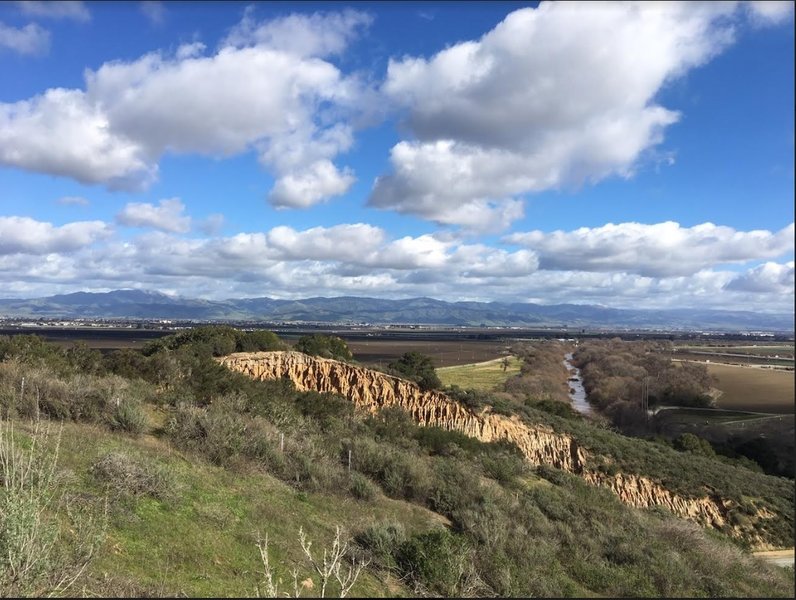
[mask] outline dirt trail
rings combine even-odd
[[[794,567],[794,548],[788,548],[790,549],[767,551],[753,552],[753,555],[766,561],[774,564],[778,566],[787,566]]]
[[[788,371],[793,372],[793,367],[780,365],[769,365],[747,364],[729,363],[720,361],[706,360],[682,359],[671,358],[671,362],[684,362],[715,365],[747,369],[751,368],[754,369],[760,369],[772,371]]]

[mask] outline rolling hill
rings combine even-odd
[[[461,326],[582,327],[643,329],[793,332],[795,315],[742,311],[730,311],[699,309],[669,309],[665,310],[619,309],[601,306],[568,304],[544,305],[530,303],[472,302],[451,302],[430,298],[414,298],[397,300],[347,296],[330,298],[318,297],[294,300],[284,300],[265,297],[221,300],[215,301],[171,296],[157,292],[138,290],[118,290],[104,293],[83,292],[30,299],[0,299],[0,317],[173,319],[203,321],[309,322],[331,324],[357,323]]]

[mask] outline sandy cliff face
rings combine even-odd
[[[353,401],[358,408],[374,413],[384,407],[399,407],[408,412],[417,423],[460,432],[485,442],[497,441],[504,439],[514,441],[532,464],[545,464],[576,473],[581,471],[586,456],[572,439],[541,427],[531,429],[517,419],[493,414],[477,414],[440,392],[423,392],[415,383],[375,371],[332,360],[313,357],[297,352],[269,352],[265,353],[239,353],[224,357],[219,361],[228,367],[257,379],[277,379],[288,376],[299,391],[333,392]]]
[[[589,454],[570,436],[557,433],[544,426],[529,426],[518,419],[488,412],[476,413],[439,392],[425,392],[412,382],[360,367],[332,360],[313,357],[297,352],[235,353],[218,360],[226,366],[254,378],[267,380],[289,377],[299,391],[332,392],[351,400],[359,408],[373,413],[384,407],[402,407],[418,424],[457,431],[485,442],[509,440],[519,447],[529,462],[535,465],[548,465],[577,474],[593,485],[608,488],[627,504],[637,507],[664,506],[675,514],[703,525],[718,528],[726,524],[728,504],[723,499],[709,495],[699,498],[681,497],[648,478],[633,474],[608,475],[590,467]],[[749,538],[753,532],[735,531],[736,536]]]
[[[633,474],[626,474],[620,473],[610,476],[598,471],[587,471],[583,473],[584,479],[594,485],[610,488],[624,503],[639,507],[647,507],[657,505],[666,507],[673,513],[697,522],[705,526],[720,528],[727,522],[726,518],[728,506],[726,502],[720,498],[707,496],[700,498],[686,498],[673,493],[664,487],[645,477]]]

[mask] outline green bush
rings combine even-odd
[[[480,451],[482,446],[487,445],[474,438],[465,435],[459,432],[445,430],[438,427],[417,427],[413,435],[417,440],[422,448],[426,449],[433,455],[451,456],[457,454],[458,449],[464,450],[474,453]]]
[[[296,350],[312,356],[316,356],[343,361],[350,361],[353,356],[345,341],[336,336],[332,336],[319,334],[301,336],[295,346]]]
[[[240,352],[252,352],[281,350],[285,349],[286,345],[276,334],[270,331],[262,330],[254,330],[256,331],[245,332],[238,338],[236,350]]]
[[[107,354],[103,357],[104,367],[107,371],[129,379],[145,378],[147,379],[151,378],[149,371],[150,364],[146,356],[140,351],[126,348],[115,350]]]
[[[418,352],[406,352],[396,361],[389,363],[389,369],[406,378],[417,383],[422,390],[429,390],[442,388],[442,384],[438,376],[433,362],[431,357]]]
[[[427,497],[430,483],[428,470],[425,464],[408,452],[393,447],[391,448],[367,439],[354,440],[352,447],[352,468],[378,482],[386,494],[390,497],[424,502]]]
[[[443,391],[448,397],[457,401],[476,413],[480,412],[485,406],[490,405],[494,402],[492,395],[488,392],[470,389],[463,389],[454,384],[445,388]]]
[[[398,407],[389,407],[382,409],[374,415],[367,417],[365,421],[365,425],[373,434],[376,441],[381,441],[394,443],[408,449],[415,447],[414,433],[418,426],[412,421],[411,416],[404,410]]]
[[[351,472],[350,477],[349,491],[356,499],[367,501],[371,501],[376,498],[378,492],[376,486],[366,477],[356,472]]]
[[[285,348],[285,344],[272,332],[260,330],[249,332],[245,332],[226,325],[206,325],[189,329],[148,342],[141,351],[146,356],[152,356],[159,352],[185,349],[187,354],[198,356],[223,356],[234,352],[245,351],[258,351],[281,350]]]
[[[396,556],[401,546],[406,540],[405,528],[401,522],[388,521],[376,524],[365,530],[355,537],[355,541],[370,557],[375,564],[384,569],[393,570],[397,568]]]
[[[715,456],[715,451],[708,441],[693,434],[686,432],[677,437],[673,442],[674,448],[680,451],[703,456],[711,457]]]
[[[349,491],[349,480],[345,470],[336,459],[329,456],[315,438],[294,437],[286,448],[287,462],[287,477],[285,481],[292,484],[299,489],[309,492],[320,492],[347,495]]]
[[[504,486],[512,485],[519,476],[523,473],[525,466],[523,460],[515,456],[505,455],[497,455],[495,456],[487,456],[481,459],[485,474],[499,483]]]
[[[72,371],[63,349],[56,345],[48,343],[41,336],[29,334],[20,334],[11,336],[0,336],[0,362],[15,360],[29,366],[44,368],[53,373],[63,376]]]
[[[67,384],[44,367],[33,367],[14,358],[0,363],[0,399],[3,416],[21,416],[34,419],[40,414],[58,419],[64,419],[69,418],[69,409],[68,404],[69,390]]]
[[[295,403],[297,408],[302,415],[313,420],[318,426],[322,432],[328,432],[342,427],[354,417],[354,404],[344,398],[330,393],[302,392],[296,396]]]
[[[174,443],[181,447],[198,452],[215,464],[223,466],[234,466],[247,456],[247,449],[250,445],[249,422],[243,415],[224,411],[192,406],[180,406],[175,411],[167,426],[167,432]]]
[[[391,497],[413,500],[422,500],[426,497],[429,483],[426,475],[421,465],[410,455],[403,453],[395,453],[387,456],[382,468],[378,474],[380,478],[380,482],[386,493]]]
[[[99,350],[89,348],[85,342],[81,341],[72,344],[65,352],[65,357],[71,368],[76,372],[86,374],[97,375],[101,374],[105,371],[105,367],[102,355]]]
[[[446,530],[436,530],[431,532],[414,535],[400,545],[396,556],[398,567],[403,576],[413,583],[416,591],[436,596],[451,597],[460,597],[473,570],[472,561],[472,551],[465,539]]]
[[[570,404],[555,400],[546,399],[537,401],[531,400],[526,401],[527,405],[533,408],[547,412],[568,419],[581,419],[582,417]]]
[[[480,504],[484,499],[483,489],[476,472],[465,464],[455,460],[446,458],[434,460],[433,475],[427,495],[427,504],[431,509],[448,517],[456,522],[459,514]]]
[[[116,405],[111,414],[109,420],[109,424],[112,430],[119,431],[123,431],[135,435],[139,435],[148,429],[148,419],[141,405],[133,401],[127,400],[118,400]]]

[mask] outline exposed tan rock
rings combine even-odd
[[[407,411],[418,424],[460,432],[485,442],[507,440],[516,444],[529,462],[535,465],[548,465],[577,474],[593,485],[608,488],[624,502],[636,507],[664,506],[675,514],[709,527],[720,528],[727,522],[728,501],[709,494],[699,498],[682,497],[648,478],[635,474],[619,473],[612,476],[590,467],[589,454],[569,435],[557,433],[544,425],[530,426],[515,416],[509,417],[485,411],[476,413],[440,392],[422,390],[413,382],[351,364],[290,352],[237,353],[218,359],[227,367],[256,379],[270,380],[288,377],[299,391],[329,392],[340,395],[354,402],[358,408],[373,413],[385,407],[399,407]],[[751,530],[747,532],[736,528],[735,535],[764,545]]]
[[[705,496],[701,498],[685,498],[672,492],[649,478],[633,474],[618,473],[614,475],[608,475],[599,471],[587,470],[582,475],[587,482],[602,487],[607,487],[617,495],[624,503],[639,507],[647,507],[657,505],[664,506],[676,515],[695,521],[704,526],[719,528],[723,526],[727,521],[726,517],[729,506],[727,502],[717,497]]]
[[[384,407],[399,407],[407,411],[418,424],[457,431],[485,442],[506,439],[515,442],[532,464],[545,464],[576,473],[581,471],[585,455],[572,439],[542,427],[530,428],[517,419],[489,413],[477,414],[440,392],[423,391],[413,382],[342,362],[309,356],[298,352],[267,352],[263,353],[236,353],[218,360],[227,367],[258,379],[277,379],[287,376],[300,391],[331,392],[342,396],[354,402],[358,408],[374,413]]]

